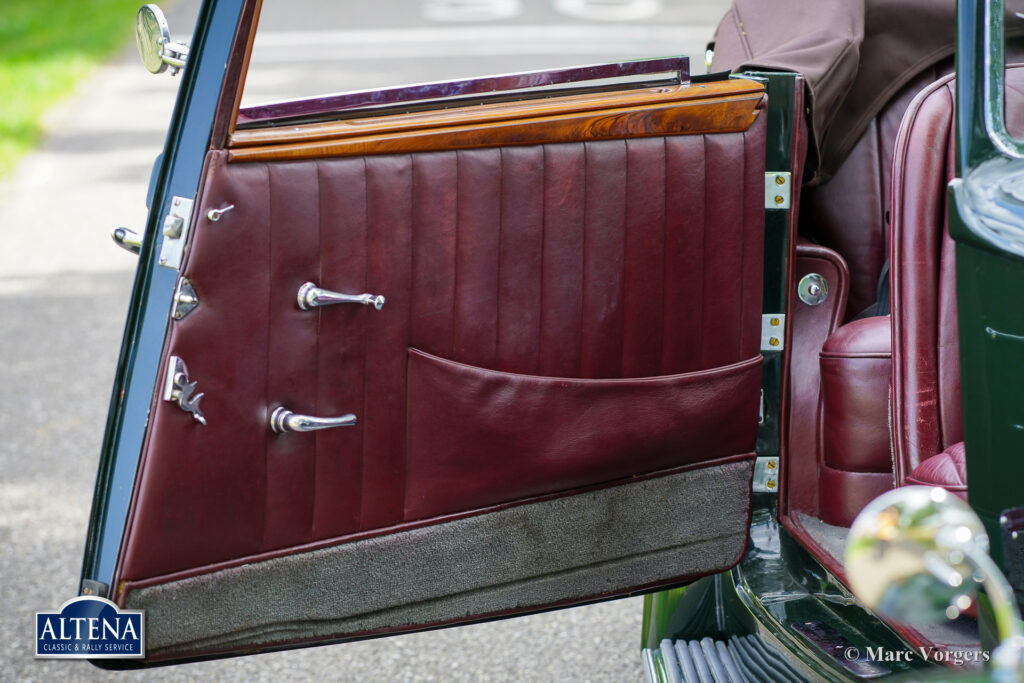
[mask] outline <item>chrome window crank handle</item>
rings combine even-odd
[[[312,308],[341,303],[352,303],[370,306],[376,310],[381,310],[385,302],[385,297],[381,295],[369,294],[363,294],[355,295],[336,292],[320,288],[314,282],[306,282],[298,289],[297,300],[299,308],[303,310],[308,310]]]

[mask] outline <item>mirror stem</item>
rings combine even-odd
[[[1024,663],[1024,631],[1021,624],[1021,617],[1012,589],[995,563],[988,554],[974,547],[965,550],[966,559],[979,573],[994,614],[1000,644],[995,650],[992,657],[993,667],[1000,669],[1008,669],[1018,673]]]

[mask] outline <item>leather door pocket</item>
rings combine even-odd
[[[753,451],[756,439],[761,356],[713,369],[666,376],[618,379],[586,379],[547,377],[500,372],[458,363],[410,348],[408,364],[408,437],[404,519],[415,520],[588,486],[686,465],[698,465]]]

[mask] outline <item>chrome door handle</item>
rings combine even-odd
[[[367,294],[354,295],[341,293],[319,288],[312,282],[306,282],[299,288],[297,296],[298,305],[300,309],[307,310],[311,308],[340,303],[352,303],[370,306],[377,310],[381,310],[385,302],[385,297],[381,295]]]
[[[297,414],[280,405],[271,413],[270,424],[273,433],[294,432],[306,432],[338,427],[355,426],[358,418],[353,414],[348,414],[337,417],[317,417]]]

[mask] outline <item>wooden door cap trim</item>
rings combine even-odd
[[[548,98],[541,100],[495,103],[442,110],[349,119],[320,123],[237,131],[229,137],[229,161],[236,162],[414,152],[684,134],[739,132],[748,129],[759,113],[764,92],[762,84],[744,78],[724,81]]]

